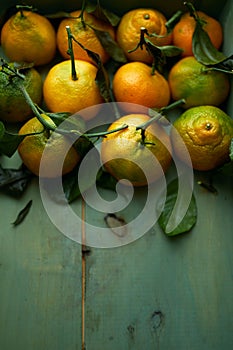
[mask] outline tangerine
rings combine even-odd
[[[22,93],[19,88],[19,85],[23,85],[26,90],[35,104],[40,104],[42,100],[42,85],[43,87],[42,79],[38,71],[34,68],[29,68],[20,70],[22,78],[21,78],[14,73],[15,66],[14,63],[8,63],[9,69],[5,67],[1,66],[0,69],[0,119],[7,122],[12,123],[25,121],[31,116],[32,112],[30,107],[27,103]]]
[[[25,123],[19,130],[19,135],[32,134],[25,137],[18,147],[18,152],[25,166],[35,175],[48,178],[54,178],[68,173],[73,170],[73,169],[79,161],[80,157],[72,145],[67,137],[58,133],[46,130],[36,116]],[[56,126],[52,119],[45,115],[41,115],[52,127]],[[46,146],[46,157],[43,157],[43,171],[40,171],[41,159]],[[62,174],[60,168],[60,163],[64,159]],[[69,147],[68,153],[66,154],[67,147]]]
[[[189,56],[193,56],[192,45],[192,40],[193,34],[195,30],[196,25],[196,21],[188,12],[182,15],[180,20],[173,29],[173,45],[180,47],[183,51],[181,55],[184,57]],[[203,28],[207,33],[213,45],[217,49],[219,49],[222,43],[223,39],[223,30],[221,25],[219,21],[212,17],[201,11],[196,11],[198,16],[204,23]]]
[[[75,60],[76,79],[72,79],[71,68],[71,63],[68,59],[53,66],[49,71],[44,81],[43,90],[44,100],[48,109],[53,112],[66,112],[75,113],[85,108],[99,104],[103,102],[102,96],[95,80],[97,71],[96,66],[84,60]]]
[[[124,14],[121,19],[116,32],[116,39],[120,47],[121,47],[129,61],[139,61],[147,63],[152,63],[153,59],[152,55],[143,47],[143,49],[138,49],[132,52],[128,51],[135,49],[139,42],[140,38],[141,28],[145,28],[149,34],[156,34],[157,36],[150,37],[150,41],[155,45],[160,46],[169,45],[172,40],[172,34],[168,33],[165,25],[167,20],[163,14],[159,11],[154,9],[146,8],[139,8],[128,11]]]
[[[112,84],[113,92],[115,98],[117,102],[126,102],[145,106],[151,108],[160,108],[168,105],[170,98],[170,90],[168,82],[162,74],[155,70],[152,75],[152,68],[146,64],[142,62],[128,62],[119,68],[114,75]]]
[[[86,48],[98,54],[104,65],[110,57],[109,54],[103,46],[97,35],[95,31],[96,30],[104,32],[108,32],[113,39],[115,39],[115,30],[113,26],[84,11],[83,16],[83,22],[80,16],[82,10],[78,10],[70,13],[71,17],[63,19],[60,23],[57,32],[57,46],[62,57],[69,60],[69,54],[67,53],[68,47],[68,41],[67,37],[66,26],[69,26],[73,36],[79,42]],[[73,47],[74,58],[84,60],[93,63],[92,59],[88,55],[86,51],[80,46],[76,42]]]
[[[47,64],[47,63],[51,62],[55,55],[56,51],[56,35],[55,30],[50,21],[46,17],[31,11],[19,11],[9,18],[4,24],[1,31],[1,43],[4,53],[11,61],[18,62],[27,62],[34,63],[35,66]]]
[[[198,62],[193,56],[189,56],[178,61],[171,69],[168,76],[168,80],[173,100],[185,99],[187,101],[182,106],[187,109],[191,107],[203,105],[211,105],[218,106],[224,102],[229,95],[230,87],[230,81],[228,75],[222,72],[213,70]]]
[[[104,137],[101,146],[101,158],[104,166],[109,173],[117,179],[125,183],[124,178],[131,182],[135,186],[144,186],[159,179],[168,169],[171,163],[171,146],[169,137],[162,126],[156,121],[144,129],[139,129],[137,127],[151,119],[149,116],[144,114],[130,114],[121,117],[110,125],[108,131],[114,130],[125,125],[129,127],[109,134]]]
[[[199,107],[194,107],[187,110],[173,122],[174,127],[171,131],[171,140],[173,149],[177,156],[182,160],[184,160],[186,151],[181,140],[182,139],[189,152],[193,168],[197,170],[204,171],[211,170],[222,165],[229,160],[229,149],[231,141],[233,137],[233,120],[223,111],[219,108],[214,106],[197,106]],[[177,136],[178,134],[182,137],[181,138]]]

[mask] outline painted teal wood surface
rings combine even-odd
[[[10,199],[6,196],[1,195],[0,266],[0,349],[4,350],[23,349],[81,349],[81,250],[80,246],[65,238],[51,223],[43,208],[38,191],[38,184],[34,183],[24,197],[18,201]],[[28,216],[21,225],[13,228],[12,223],[19,212],[29,199],[34,200]]]
[[[0,350],[84,350],[83,340],[87,350],[188,350],[227,350],[233,348],[232,323],[233,306],[232,259],[232,226],[233,186],[232,179],[219,176],[215,178],[214,185],[218,191],[215,195],[196,184],[198,180],[209,180],[205,174],[195,173],[195,193],[198,209],[198,221],[192,232],[171,239],[165,236],[157,225],[135,242],[122,247],[109,249],[91,248],[89,254],[82,254],[82,246],[63,236],[51,222],[44,210],[41,200],[37,180],[33,182],[26,193],[19,201],[2,194],[0,198],[0,216],[1,220],[0,239]],[[233,3],[229,0],[225,7],[217,1],[202,1],[197,3],[217,14],[222,9],[220,18],[225,25],[225,32],[233,33]],[[18,213],[31,198],[33,203],[29,214],[18,228],[11,225]],[[86,220],[103,225],[103,214],[96,213],[93,209],[86,207]],[[139,201],[129,206],[122,214],[126,220],[141,206]],[[224,44],[224,51],[229,54],[233,51],[232,40],[228,34]],[[51,0],[46,2],[49,8],[59,8],[61,3]],[[228,103],[228,113],[233,114],[233,92]],[[1,159],[4,165],[18,164],[18,160]],[[81,202],[74,207],[81,217]],[[178,2],[172,2],[171,10]],[[144,1],[144,6],[152,2]],[[166,2],[156,2],[165,6]],[[127,3],[135,4],[139,2],[132,1]],[[35,1],[36,5],[44,4]],[[123,12],[124,6],[118,10]]]
[[[233,343],[231,328],[232,294],[232,206],[233,200],[232,185],[224,186],[221,179],[216,185],[219,195],[211,194],[196,186],[196,195],[199,209],[198,222],[192,233],[172,239],[166,238],[158,227],[149,232],[139,240],[127,246],[110,250],[94,249],[87,260],[86,336],[87,349],[189,349],[230,349]],[[224,204],[224,214],[219,207]]]

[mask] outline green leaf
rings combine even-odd
[[[166,57],[172,57],[180,55],[183,51],[183,50],[177,47],[172,45],[162,46],[157,46],[152,43],[148,38],[144,37],[144,44],[146,48],[146,49],[153,57],[153,67],[157,69],[158,71],[162,72],[163,68],[163,67],[166,63]]]
[[[201,63],[205,65],[215,65],[220,63],[226,60],[227,58],[223,53],[218,51],[213,45],[206,31],[202,28],[202,24],[198,21],[197,20],[192,42],[192,48],[195,58]]]
[[[95,5],[89,2],[87,4],[85,8],[86,11],[101,20],[111,24],[113,26],[117,26],[121,18],[114,13],[106,9],[101,7],[99,2],[98,0],[96,5]]]
[[[197,12],[192,2],[184,2],[188,9],[190,14],[196,22],[195,30],[194,31],[192,41],[192,50],[194,55],[198,62],[202,63],[202,64],[210,67],[210,69],[219,71],[230,74],[233,74],[233,66],[232,62],[228,62],[233,58],[233,55],[227,57],[221,52],[216,49],[212,43],[208,34],[202,27],[206,24],[205,20],[204,20],[199,17]]]
[[[78,184],[78,167],[79,169],[78,165],[73,171],[63,177],[63,188],[65,196],[69,203],[73,202],[74,200],[78,198],[81,194]]]
[[[97,66],[98,68],[96,76],[96,82],[100,90],[100,92],[102,96],[106,102],[110,102],[111,99],[110,94],[109,78],[106,70],[98,54],[88,49],[73,37],[73,40],[84,50],[85,50],[88,55],[93,61]]]
[[[195,225],[197,218],[197,210],[196,201],[194,196],[193,194],[187,211],[184,217],[179,225],[172,231],[168,233],[166,230],[166,227],[176,202],[178,191],[178,181],[179,180],[175,179],[168,184],[167,189],[167,195],[163,211],[159,218],[158,222],[160,226],[166,235],[170,236],[174,236],[180,234],[190,231],[193,226]]]
[[[0,190],[14,197],[18,197],[22,195],[33,176],[33,175],[23,164],[19,169],[3,168],[0,164]]]
[[[32,205],[32,200],[30,200],[26,205],[19,213],[17,216],[16,220],[12,223],[15,226],[19,225],[25,218],[28,214]]]
[[[229,74],[233,74],[233,54],[226,59],[226,60],[220,63],[212,66],[211,65],[209,69],[211,70],[215,70],[221,72]]]
[[[44,16],[49,19],[54,19],[69,18],[73,18],[69,12],[61,11],[57,11],[59,12],[49,14],[45,14]]]
[[[183,50],[175,46],[169,45],[162,47],[164,46],[158,46],[153,43],[149,38],[152,37],[157,37],[158,35],[154,33],[150,34],[146,28],[142,27],[140,31],[140,39],[136,47],[131,50],[128,50],[129,53],[133,52],[139,49],[143,49],[143,47],[151,54],[153,58],[153,62],[152,73],[153,74],[155,67],[158,71],[162,72],[163,67],[166,63],[166,57],[171,57],[176,56],[182,53],[184,51]]]
[[[217,171],[226,176],[233,176],[233,161],[231,161],[226,163],[218,169],[217,170]]]
[[[116,189],[117,180],[111,175],[102,167],[101,167],[98,172],[96,182],[99,187],[115,191]]]
[[[217,194],[218,190],[217,192],[217,189],[213,186],[212,181],[208,181],[206,182],[200,180],[196,182],[198,183],[197,184],[202,187],[208,191],[212,193]]]
[[[151,52],[155,59],[157,59],[159,55],[160,56],[172,57],[180,55],[183,51],[182,49],[176,46],[171,45],[159,46],[156,45],[151,42],[148,38],[144,37],[145,44],[148,51],[149,50]]]
[[[5,132],[3,136],[0,139],[0,153],[1,153],[9,157],[11,157],[16,151],[19,145],[22,141],[24,139],[25,135],[12,134]]]
[[[163,54],[167,57],[174,57],[179,55],[184,51],[180,48],[172,45],[168,45],[166,46],[157,46],[157,47],[162,53]]]
[[[75,142],[74,145],[73,145],[77,152],[81,157],[82,159],[94,146],[94,144],[92,142],[88,137],[84,136],[80,136]]]
[[[75,168],[72,172],[68,174],[63,177],[63,187],[65,195],[69,203],[73,202],[76,199],[81,195],[80,186],[78,179],[79,165],[75,167]],[[95,184],[96,180],[94,176],[90,176],[90,173],[88,176],[82,177],[81,182],[82,180],[81,188],[82,192],[87,190]],[[88,162],[91,164],[99,163],[99,153],[96,149],[96,152],[90,152],[92,153],[88,155]]]
[[[117,62],[126,63],[127,61],[127,59],[122,49],[117,43],[111,36],[108,32],[96,30],[96,29],[92,27],[92,29],[94,29],[96,35],[104,48],[108,53],[112,59],[113,59]]]
[[[111,102],[110,87],[110,82],[109,77],[106,70],[102,64],[101,65],[98,69],[96,76],[96,82],[98,86],[102,97],[104,98],[105,102]]]
[[[33,67],[34,67],[34,63],[24,62],[14,62],[13,64],[14,68],[18,71],[19,71],[23,70],[22,71],[30,69]]]
[[[33,135],[40,134],[40,132],[38,133],[33,133],[21,135],[12,133],[6,131],[4,124],[1,121],[0,124],[0,154],[3,154],[9,157],[11,157],[17,150],[19,145],[25,137],[29,135]]]

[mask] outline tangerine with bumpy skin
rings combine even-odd
[[[173,29],[173,44],[178,47],[180,47],[183,51],[181,55],[184,57],[193,56],[192,45],[192,39],[196,24],[196,20],[188,13],[184,13],[180,19]],[[212,17],[201,11],[196,11],[198,16],[204,23],[203,28],[207,33],[213,45],[216,49],[220,49],[223,39],[223,30],[221,25],[219,21],[218,21]]]
[[[233,137],[233,120],[223,111],[217,107],[213,106],[200,106],[198,107],[194,107],[187,110],[179,117],[174,121],[173,125],[174,127],[171,132],[171,136],[172,146],[175,153],[181,160],[185,160],[186,149],[180,139],[182,139],[188,150],[192,161],[192,165],[195,170],[206,171],[211,170],[222,165],[229,160],[229,149],[231,141]]]
[[[57,34],[57,46],[61,55],[65,59],[69,59],[69,54],[67,53],[68,47],[68,41],[67,37],[66,26],[69,26],[72,34],[77,41],[81,43],[84,47],[98,54],[104,65],[109,60],[110,56],[103,46],[95,31],[96,30],[106,32],[115,40],[115,30],[113,26],[84,11],[83,16],[84,24],[80,16],[81,10],[70,12],[71,17],[63,19],[60,23],[58,27]],[[73,51],[75,59],[79,59],[94,63],[85,50],[81,46],[74,42],[73,47]]]
[[[25,62],[34,63],[35,66],[47,64],[52,61],[56,53],[56,35],[55,30],[50,21],[46,17],[31,11],[23,11],[18,12],[7,20],[4,24],[1,31],[1,43],[4,53],[11,61],[18,62]]]
[[[173,100],[185,99],[186,102],[182,105],[186,109],[191,107],[205,105],[210,105],[219,106],[225,101],[229,94],[230,88],[230,81],[228,75],[222,72],[212,70],[204,65],[198,62],[195,57],[185,57],[178,61],[171,69],[168,76],[168,80]]]
[[[165,24],[167,20],[163,14],[159,11],[154,9],[148,8],[139,8],[128,11],[122,17],[117,29],[116,34],[116,39],[119,45],[123,50],[125,54],[129,61],[139,61],[147,63],[152,63],[153,59],[152,55],[143,47],[143,49],[139,48],[133,52],[129,52],[130,50],[134,50],[138,44],[140,40],[140,36],[141,28],[145,28],[149,34],[155,34],[158,36],[149,37],[149,39],[154,45],[158,46],[162,46],[171,44],[172,38],[172,34],[168,34],[167,29]]]
[[[7,68],[2,66],[0,68],[0,119],[6,122],[13,123],[22,122],[28,119],[32,114],[31,108],[27,103],[22,93],[19,88],[19,85],[23,85],[26,90],[35,104],[40,104],[42,99],[42,85],[43,87],[42,79],[38,71],[34,68],[29,68],[20,70],[21,78]],[[9,68],[14,70],[15,68],[14,63],[9,63]]]
[[[54,178],[69,173],[76,166],[80,159],[80,157],[67,137],[58,133],[45,129],[36,116],[25,123],[19,130],[19,135],[24,135],[26,134],[37,133],[33,135],[26,136],[20,144],[19,143],[18,151],[21,158],[26,167],[35,175],[47,178]],[[52,127],[56,126],[54,122],[47,115],[41,115]],[[42,170],[40,169],[41,159],[46,146],[46,155],[43,159],[43,166]],[[64,161],[61,173],[60,162],[64,160]],[[67,147],[69,147],[68,153],[65,154]]]
[[[144,114],[131,114],[122,117],[112,123],[108,129],[109,132],[127,124],[127,128],[109,134],[104,137],[101,146],[101,158],[104,166],[109,173],[117,179],[120,180],[126,179],[130,181],[133,186],[144,186],[157,180],[167,171],[171,163],[171,146],[169,137],[159,122],[155,122],[146,127],[144,137],[142,134],[142,130],[136,128],[151,119],[149,116]],[[148,177],[144,174],[149,174]]]
[[[43,90],[44,100],[48,109],[53,112],[66,112],[75,113],[85,108],[96,105],[101,104],[103,101],[100,91],[95,80],[97,71],[97,68],[91,63],[81,60],[75,60],[75,66],[77,78],[73,81],[71,71],[71,64],[70,60],[66,60],[54,65],[49,71],[44,81]]]
[[[170,98],[170,90],[168,82],[165,77],[155,70],[154,74],[152,74],[152,68],[146,64],[142,62],[130,62],[121,66],[116,72],[113,78],[112,86],[114,96],[117,102],[126,102],[145,106],[151,108],[160,108],[168,105]]]

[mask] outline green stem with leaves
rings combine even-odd
[[[44,127],[48,130],[49,130],[60,133],[60,134],[64,134],[68,135],[73,133],[74,134],[88,138],[98,138],[103,137],[109,134],[120,131],[128,127],[129,126],[125,124],[120,127],[110,131],[106,131],[94,133],[83,133],[78,130],[68,130],[56,129],[56,127],[51,126],[51,124],[46,121],[39,112],[35,105],[31,99],[24,86],[20,85],[19,87],[25,98],[27,103],[28,103],[32,110],[35,115]]]
[[[78,130],[67,130],[57,129],[45,120],[39,112],[35,105],[31,99],[28,93],[23,85],[20,85],[19,87],[25,98],[27,103],[28,103],[32,110],[35,115],[44,127],[49,130],[60,133],[60,134],[64,134],[68,135],[72,133],[75,134],[89,138],[95,138],[104,137],[104,136],[115,132],[120,131],[128,127],[126,124],[122,125],[122,126],[111,131],[106,131],[94,133],[83,133]]]
[[[25,99],[28,104],[32,110],[35,115],[44,127],[48,130],[55,131],[56,128],[54,127],[44,119],[37,109],[35,105],[31,99],[23,84],[22,86],[20,83],[19,88],[24,96]]]

